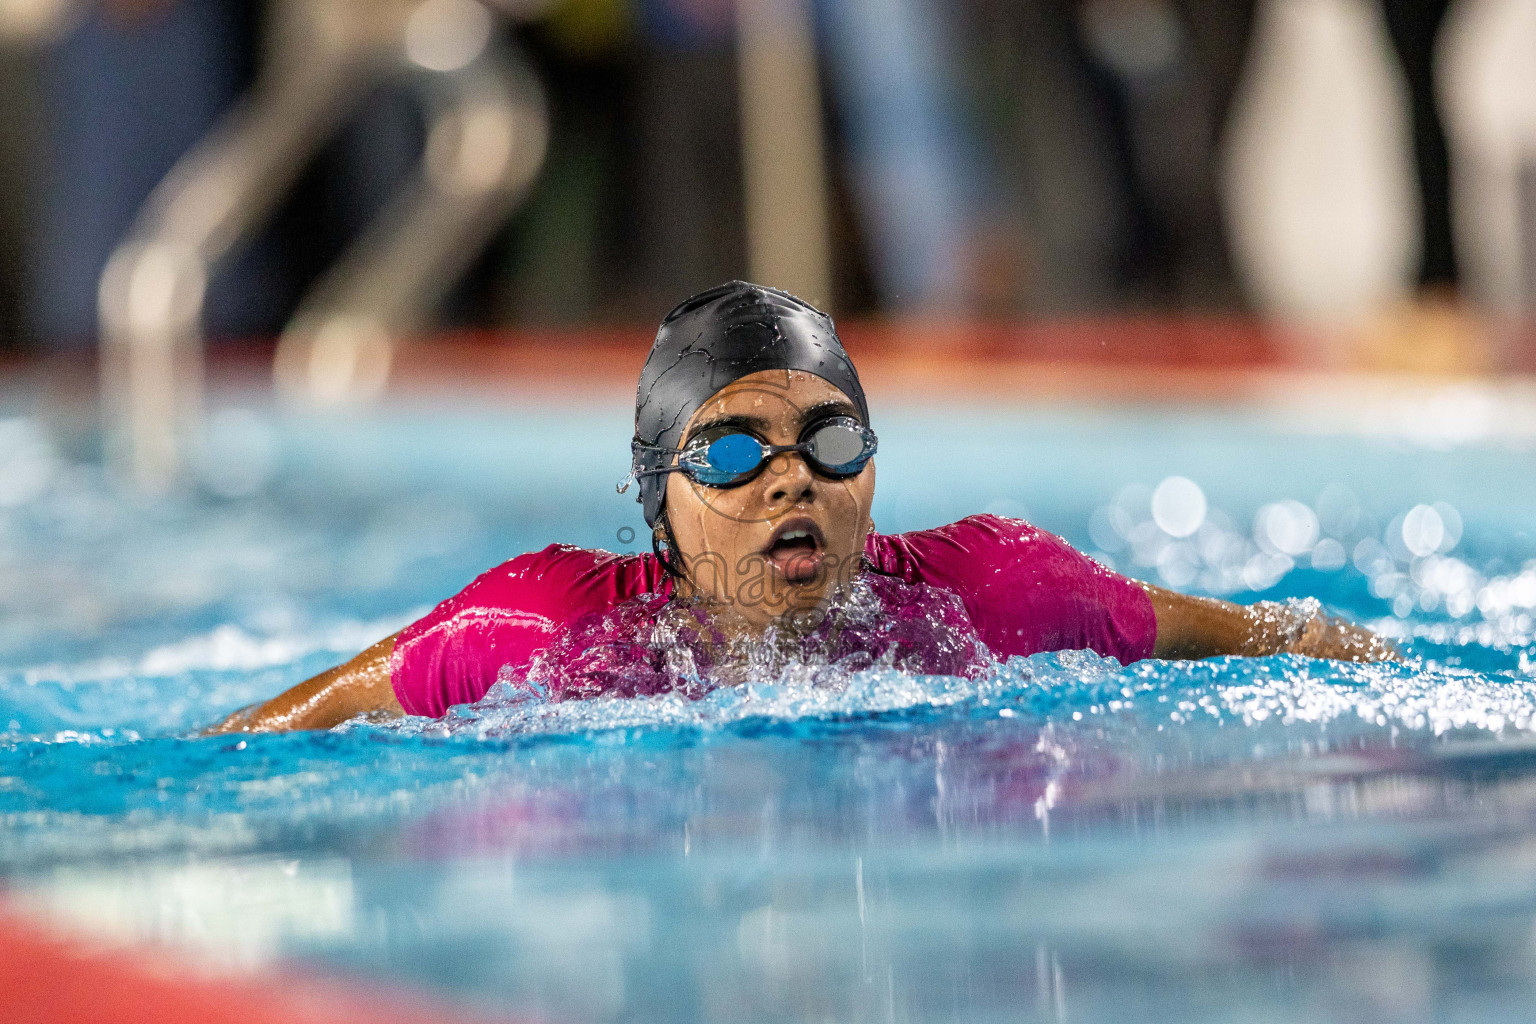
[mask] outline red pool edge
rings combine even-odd
[[[227,1021],[243,1024],[484,1024],[532,1020],[526,1016],[472,1014],[443,1005],[404,987],[370,986],[366,991],[356,984],[316,975],[285,972],[249,975],[213,975],[165,950],[140,948],[63,936],[0,904],[0,1020],[8,1024],[206,1024]]]
[[[1089,399],[1146,402],[1227,402],[1258,398],[1280,391],[1350,391],[1362,382],[1375,388],[1442,384],[1536,382],[1536,320],[1503,322],[1467,314],[1387,319],[1372,331],[1357,325],[1306,328],[1232,315],[1195,313],[1008,321],[942,320],[899,322],[847,321],[840,330],[872,398],[910,400]],[[452,331],[404,339],[396,346],[386,398],[474,397],[511,404],[534,400],[583,398],[610,401],[630,398],[655,326],[633,325]],[[87,347],[50,355],[0,354],[0,381],[36,391],[52,401],[93,406],[99,379],[95,351]],[[270,390],[275,343],[271,338],[211,339],[205,353],[209,385],[248,393]]]

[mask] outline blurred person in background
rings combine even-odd
[[[13,39],[0,44],[0,121],[9,129],[0,135],[0,351],[22,348],[25,343],[27,242],[29,232],[32,165],[31,153],[37,138],[36,118],[37,108],[30,54],[26,46]]]
[[[963,63],[950,35],[950,7],[925,0],[818,0],[795,10],[813,16],[830,109],[862,257],[878,309],[896,313],[966,311],[977,294],[975,261],[988,220],[977,207],[983,196],[980,139],[954,88],[953,69]],[[641,70],[636,99],[638,158],[637,220],[647,244],[640,260],[648,294],[678,294],[744,268],[741,132],[735,62],[735,3],[731,0],[636,0]],[[848,245],[844,244],[838,277],[850,277]]]
[[[1123,307],[1165,309],[1234,308],[1245,303],[1233,264],[1218,191],[1224,130],[1254,47],[1256,0],[1040,0],[1022,5],[999,0],[974,0],[956,7],[970,52],[977,55],[967,94],[985,119],[997,167],[1032,258],[1027,306],[1046,313]],[[1455,285],[1456,273],[1451,231],[1446,145],[1435,95],[1435,45],[1449,0],[1382,0],[1385,24],[1408,85],[1424,244],[1419,283],[1430,288]]]
[[[1408,88],[1413,142],[1413,157],[1421,203],[1422,252],[1417,278],[1418,285],[1430,293],[1453,294],[1459,278],[1453,235],[1448,145],[1439,103],[1438,42],[1452,0],[1382,0],[1382,8],[1392,44],[1402,65]]]
[[[1252,40],[1255,0],[964,0],[800,0],[814,21],[830,136],[834,277],[840,307],[855,312],[1053,314],[1127,308],[1230,308],[1242,305],[1216,192],[1222,130]],[[513,29],[549,86],[554,122],[548,166],[526,203],[450,302],[449,319],[467,323],[620,321],[722,277],[745,273],[741,138],[733,0],[556,0],[538,25]],[[76,28],[13,76],[32,84],[38,151],[6,150],[0,171],[27,184],[0,219],[10,243],[12,323],[24,301],[30,334],[49,346],[83,345],[94,339],[97,279],[153,186],[255,78],[265,5],[228,0],[104,0],[87,6]],[[336,257],[420,156],[420,117],[404,94],[382,89],[321,155],[275,223],[223,265],[210,287],[209,336],[270,336],[278,331],[306,285]],[[1434,99],[1433,48],[1447,0],[1390,0],[1383,10],[1409,82],[1424,225],[1423,284],[1454,285],[1445,144]],[[8,102],[29,107],[22,88]]]
[[[826,66],[859,217],[866,237],[869,261],[881,309],[894,313],[963,313],[1004,301],[993,282],[999,272],[1007,289],[1008,269],[986,266],[986,260],[1011,256],[1011,247],[989,233],[990,175],[974,118],[958,94],[957,70],[966,64],[955,35],[953,6],[926,0],[822,0],[817,9]]]
[[[1252,47],[1257,0],[973,0],[951,5],[922,0],[795,0],[813,18],[831,142],[832,192],[843,199],[834,247],[842,306],[893,313],[1066,313],[1110,309],[1233,309],[1245,304],[1229,249],[1219,190],[1223,132]],[[619,117],[630,122],[633,170],[621,176],[630,209],[617,215],[644,243],[633,252],[629,309],[744,269],[742,170],[733,0],[631,0],[634,99]],[[1423,284],[1454,283],[1444,138],[1434,100],[1433,49],[1447,0],[1383,0],[1387,26],[1409,82],[1424,226]],[[555,11],[620,6],[625,0],[570,0]]]
[[[740,133],[734,50],[734,5],[728,0],[634,0],[639,67],[634,106],[637,140],[634,215],[640,238],[646,239],[637,263],[648,305],[665,305],[668,297],[694,292],[722,275],[744,272],[745,250]]]
[[[637,268],[647,256],[633,198],[642,191],[637,159],[642,135],[637,90],[644,62],[637,52],[637,27],[630,0],[559,0],[539,19],[515,32],[550,97],[551,132],[544,167],[528,194],[461,293],[459,315],[483,323],[560,324],[623,320],[640,301],[641,286]],[[484,302],[476,302],[476,286],[484,287]]]
[[[1068,313],[1112,309],[1234,309],[1246,304],[1232,261],[1220,195],[1223,134],[1253,46],[1257,0],[972,0],[950,5],[924,0],[795,0],[814,20],[833,175],[835,276],[844,307],[894,313]],[[655,303],[744,267],[740,102],[735,75],[735,0],[630,0],[633,99],[618,117],[629,124],[632,170],[621,174],[618,219],[645,242],[633,250],[626,308]],[[1434,43],[1448,0],[1383,0],[1387,26],[1409,83],[1425,242],[1420,280],[1428,286],[1454,283],[1445,151],[1433,86]],[[621,6],[625,0],[569,0],[561,10]]]
[[[1218,146],[1222,127],[1241,69],[1253,12],[1250,0],[1039,0],[1021,5],[1003,0],[973,0],[955,8],[972,61],[965,92],[986,127],[1002,205],[1008,207],[1028,261],[1020,307],[1047,315],[1119,308],[1231,307],[1239,302],[1238,289],[1226,247],[1217,186]]]

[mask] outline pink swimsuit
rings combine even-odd
[[[643,625],[665,607],[672,583],[652,554],[627,555],[555,545],[521,556],[489,571],[398,635],[391,663],[393,688],[405,712],[438,717],[452,705],[478,701],[499,678],[557,697],[657,693],[676,683],[662,668],[663,654],[633,642]],[[865,553],[875,568],[873,594],[893,612],[881,617],[879,642],[923,646],[936,634],[908,627],[920,618],[976,638],[996,659],[1062,649],[1090,649],[1125,663],[1151,656],[1157,628],[1151,602],[1139,585],[1102,567],[1061,540],[1022,521],[979,514],[933,530],[869,538]],[[955,644],[941,645],[943,652],[896,665],[916,671],[956,672],[969,663]]]

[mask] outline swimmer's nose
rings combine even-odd
[[[782,453],[774,457],[768,466],[769,500],[773,503],[795,504],[810,496],[813,490],[815,477],[803,455],[797,453]]]

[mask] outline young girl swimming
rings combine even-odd
[[[556,544],[493,568],[420,620],[337,667],[213,726],[213,732],[328,728],[363,713],[441,716],[451,705],[478,701],[498,680],[553,700],[680,691],[692,696],[763,673],[889,665],[912,672],[974,674],[996,659],[1062,649],[1087,649],[1121,660],[1294,653],[1351,661],[1394,658],[1392,646],[1368,631],[1322,614],[1317,601],[1238,605],[1184,595],[1115,574],[1057,538],[1022,521],[980,514],[943,527],[899,535],[878,535],[871,520],[877,441],[857,374],[826,314],[777,289],[733,281],[690,298],[665,317],[640,377],[631,475],[653,536],[653,552],[629,556]]]

